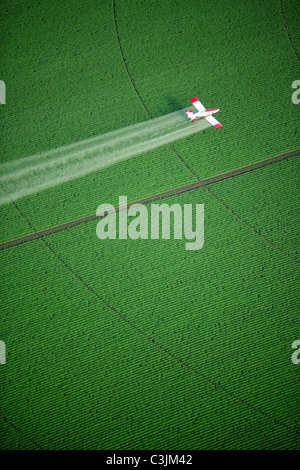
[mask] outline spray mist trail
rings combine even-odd
[[[167,144],[200,131],[209,126],[206,120],[202,120],[192,123],[186,119],[183,109],[155,119],[140,123],[50,151],[5,163],[0,166],[0,183],[4,190],[0,195],[0,205],[41,191],[68,181],[73,180],[88,174]]]

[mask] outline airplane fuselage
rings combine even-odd
[[[195,116],[200,117],[204,117],[209,116],[221,110],[219,109],[206,109],[205,111],[201,111],[194,114]]]

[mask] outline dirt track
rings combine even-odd
[[[298,149],[293,151],[272,157],[243,167],[202,180],[161,193],[151,196],[143,198],[134,202],[128,203],[127,208],[136,203],[143,204],[153,201],[166,198],[201,187],[209,185],[232,177],[246,173],[283,160],[300,154],[300,149]],[[15,246],[23,243],[41,238],[54,233],[59,232],[83,223],[98,219],[95,213],[91,215],[87,216],[46,229],[18,238],[6,242],[0,243],[0,250]],[[115,207],[117,211],[123,209],[119,207]]]

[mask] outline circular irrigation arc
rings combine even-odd
[[[288,27],[288,23],[285,14],[283,6],[283,0],[280,0],[280,6],[282,18],[285,30],[288,37],[288,39],[292,47],[298,61],[300,61],[300,56],[294,43],[291,36]]]
[[[290,254],[285,252],[269,239],[261,234],[259,229],[250,225],[238,214],[231,209],[221,198],[216,196],[214,192],[210,189],[206,187],[204,188],[209,194],[212,197],[227,211],[242,224],[245,226],[255,234],[263,239],[267,243],[294,262],[299,263],[299,261],[293,258]],[[133,88],[141,104],[149,117],[153,122],[156,125],[154,120],[149,109],[146,105],[138,89],[131,73],[128,66],[121,41],[118,26],[117,16],[116,9],[116,0],[112,0],[113,8],[113,13],[115,30],[118,44],[123,63],[127,74]],[[184,165],[198,182],[200,181],[200,178],[190,169],[188,165],[178,153],[172,144],[168,144],[170,148],[177,157]],[[287,29],[286,30],[289,37],[292,45],[293,45]],[[283,0],[280,0],[281,6]],[[283,15],[283,10],[281,9]],[[294,49],[296,53],[297,54],[296,50]]]
[[[202,379],[207,381],[212,386],[221,390],[232,399],[239,402],[240,404],[249,408],[253,411],[271,420],[276,424],[284,427],[291,432],[295,434],[299,434],[296,430],[291,428],[257,407],[248,401],[238,397],[232,391],[227,389],[220,384],[215,382],[208,377],[204,376],[202,373],[185,363],[179,358],[178,358],[165,348],[146,335],[145,333],[118,312],[103,299],[63,260],[43,238],[42,241],[44,245],[68,271],[94,295],[110,309],[114,313],[119,316],[119,318],[126,322],[129,327],[138,334],[143,336],[147,341],[152,342],[152,344],[174,360],[182,367],[187,369]],[[15,208],[16,208],[30,227],[34,230],[30,222],[20,210],[18,206],[14,203]],[[152,120],[151,116],[143,102],[137,89],[137,95],[148,114]],[[187,166],[180,156],[178,156],[174,149],[170,146],[175,153],[185,166]],[[132,80],[132,86],[136,89],[134,82]],[[127,64],[124,62],[125,66],[127,70]],[[115,0],[113,0],[113,4],[115,5]]]
[[[116,2],[117,1],[113,0],[113,13],[115,29],[118,44],[123,63],[127,74],[133,88],[141,104],[154,125],[157,125],[154,120],[148,108],[144,102],[137,88],[134,80],[129,70],[125,56],[123,50],[122,44],[120,38],[118,27],[116,11]],[[191,169],[188,165],[178,153],[175,149],[171,143],[168,143],[169,147],[173,152],[176,156],[192,175],[198,182],[199,179],[197,176]],[[159,128],[158,129],[163,136],[163,134]]]
[[[94,296],[117,316],[130,328],[132,333],[137,334],[141,336],[158,349],[165,355],[169,357],[179,365],[195,375],[199,378],[203,380],[214,388],[219,390],[225,394],[228,397],[241,405],[250,409],[264,418],[271,420],[274,424],[282,427],[293,434],[300,435],[299,432],[280,420],[261,409],[257,407],[246,399],[238,397],[235,392],[228,389],[218,382],[210,378],[198,370],[191,366],[175,355],[165,347],[153,339],[140,329],[136,324],[129,320],[106,301],[77,273],[62,258],[49,244],[44,238],[39,238],[40,242],[48,249],[64,268]],[[29,227],[34,231],[35,229],[29,220],[14,201],[11,201],[12,204],[26,222]],[[31,439],[38,448],[42,448],[37,443]],[[13,427],[13,423],[8,423]],[[5,420],[7,418],[1,417]],[[20,429],[19,431],[24,434]]]

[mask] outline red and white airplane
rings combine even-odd
[[[187,117],[193,121],[197,121],[197,117],[203,117],[211,124],[216,128],[220,127],[224,127],[211,115],[219,111],[221,110],[219,109],[206,109],[196,97],[192,97],[190,101],[191,101],[197,110],[199,112],[195,113],[194,113],[190,110],[186,110]]]

